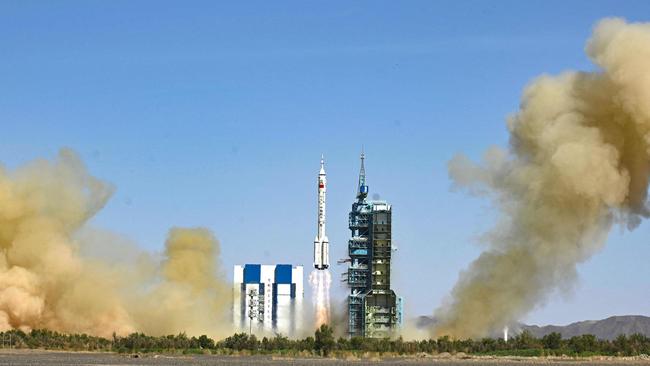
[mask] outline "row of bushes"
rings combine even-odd
[[[650,338],[640,334],[622,335],[611,341],[599,339],[589,334],[563,339],[559,333],[553,333],[537,339],[528,332],[524,331],[507,342],[502,339],[484,338],[479,340],[465,339],[452,339],[446,336],[436,339],[405,341],[401,337],[396,339],[334,338],[332,327],[323,325],[311,336],[301,339],[290,339],[281,335],[259,339],[254,335],[238,333],[217,342],[205,335],[198,337],[188,337],[185,333],[163,336],[150,336],[140,333],[134,333],[124,337],[115,335],[110,339],[82,334],[65,334],[43,329],[26,333],[19,330],[0,332],[1,347],[101,351],[134,352],[205,352],[226,354],[234,352],[263,353],[283,353],[317,355],[327,355],[334,351],[346,351],[409,354],[424,353],[433,354],[446,352],[454,354],[460,352],[468,354],[536,356],[553,355],[587,356],[592,355],[632,356],[650,353]]]

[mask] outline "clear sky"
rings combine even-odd
[[[622,16],[631,21],[650,21],[650,4],[646,1],[387,1],[291,2],[39,1],[0,1],[0,161],[10,169],[38,157],[52,158],[60,147],[71,147],[83,157],[92,173],[113,183],[118,189],[106,208],[92,220],[92,225],[122,233],[150,251],[160,251],[170,226],[205,226],[213,230],[222,243],[222,263],[229,278],[235,263],[291,263],[311,266],[312,244],[316,231],[316,181],[321,153],[325,153],[328,178],[328,232],[333,262],[346,255],[347,215],[354,197],[361,145],[365,146],[370,195],[392,202],[394,213],[393,238],[398,248],[393,269],[394,289],[404,296],[409,317],[431,313],[448,293],[460,272],[481,252],[476,237],[488,228],[496,215],[487,202],[452,190],[445,164],[459,151],[477,159],[488,146],[508,144],[504,118],[517,109],[522,88],[537,75],[571,69],[594,69],[582,50],[595,22],[605,16]],[[607,248],[580,268],[581,278],[572,297],[552,296],[546,306],[535,311],[525,320],[535,323],[563,323],[618,314],[650,314],[650,225],[644,223],[633,233],[613,230]],[[344,290],[338,283],[343,266],[334,266],[336,296],[342,302]]]

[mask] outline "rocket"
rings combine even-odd
[[[324,167],[324,157],[321,155],[320,170],[318,177],[318,209],[317,230],[317,234],[314,241],[314,267],[319,270],[323,270],[329,268],[329,242],[325,232],[326,198],[326,175]]]

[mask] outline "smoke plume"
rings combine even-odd
[[[117,235],[97,235],[100,231],[86,230],[88,221],[105,205],[113,190],[110,185],[89,175],[81,160],[71,150],[62,150],[54,161],[37,160],[11,173],[0,167],[0,330],[45,328],[65,332],[81,332],[103,336],[141,331],[153,335],[176,333],[219,335],[229,332],[230,328],[224,329],[222,318],[229,293],[219,275],[216,259],[219,254],[219,244],[207,229],[174,228],[170,230],[161,261],[153,260],[154,256],[133,250],[129,259],[111,261],[83,254],[93,245],[111,246]]]
[[[309,282],[312,289],[312,303],[314,307],[314,317],[315,328],[317,328],[324,324],[330,324],[330,297],[331,275],[328,269],[320,270],[314,269],[309,276]]]
[[[487,151],[481,164],[474,164],[463,156],[457,156],[449,164],[450,175],[457,185],[475,193],[488,195],[502,213],[496,227],[486,235],[487,249],[461,274],[449,300],[435,314],[439,322],[433,333],[437,335],[447,334],[457,337],[479,337],[498,330],[519,319],[543,302],[554,291],[569,290],[576,279],[576,265],[587,260],[604,246],[609,230],[614,223],[622,223],[632,230],[648,213],[646,199],[648,182],[650,141],[650,24],[628,23],[621,19],[606,19],[598,23],[586,47],[587,54],[599,68],[597,72],[567,72],[557,76],[542,76],[533,81],[524,91],[519,111],[506,122],[511,136],[509,151],[493,148]]]

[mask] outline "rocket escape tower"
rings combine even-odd
[[[392,246],[391,241],[391,205],[384,201],[367,201],[368,189],[366,182],[364,161],[366,156],[361,152],[361,163],[356,200],[349,215],[349,228],[351,232],[351,238],[348,243],[349,260],[350,264],[347,273],[347,281],[350,292],[348,299],[348,332],[350,336],[381,338],[390,336],[392,329],[401,324],[402,316],[402,301],[391,288],[390,282]]]

